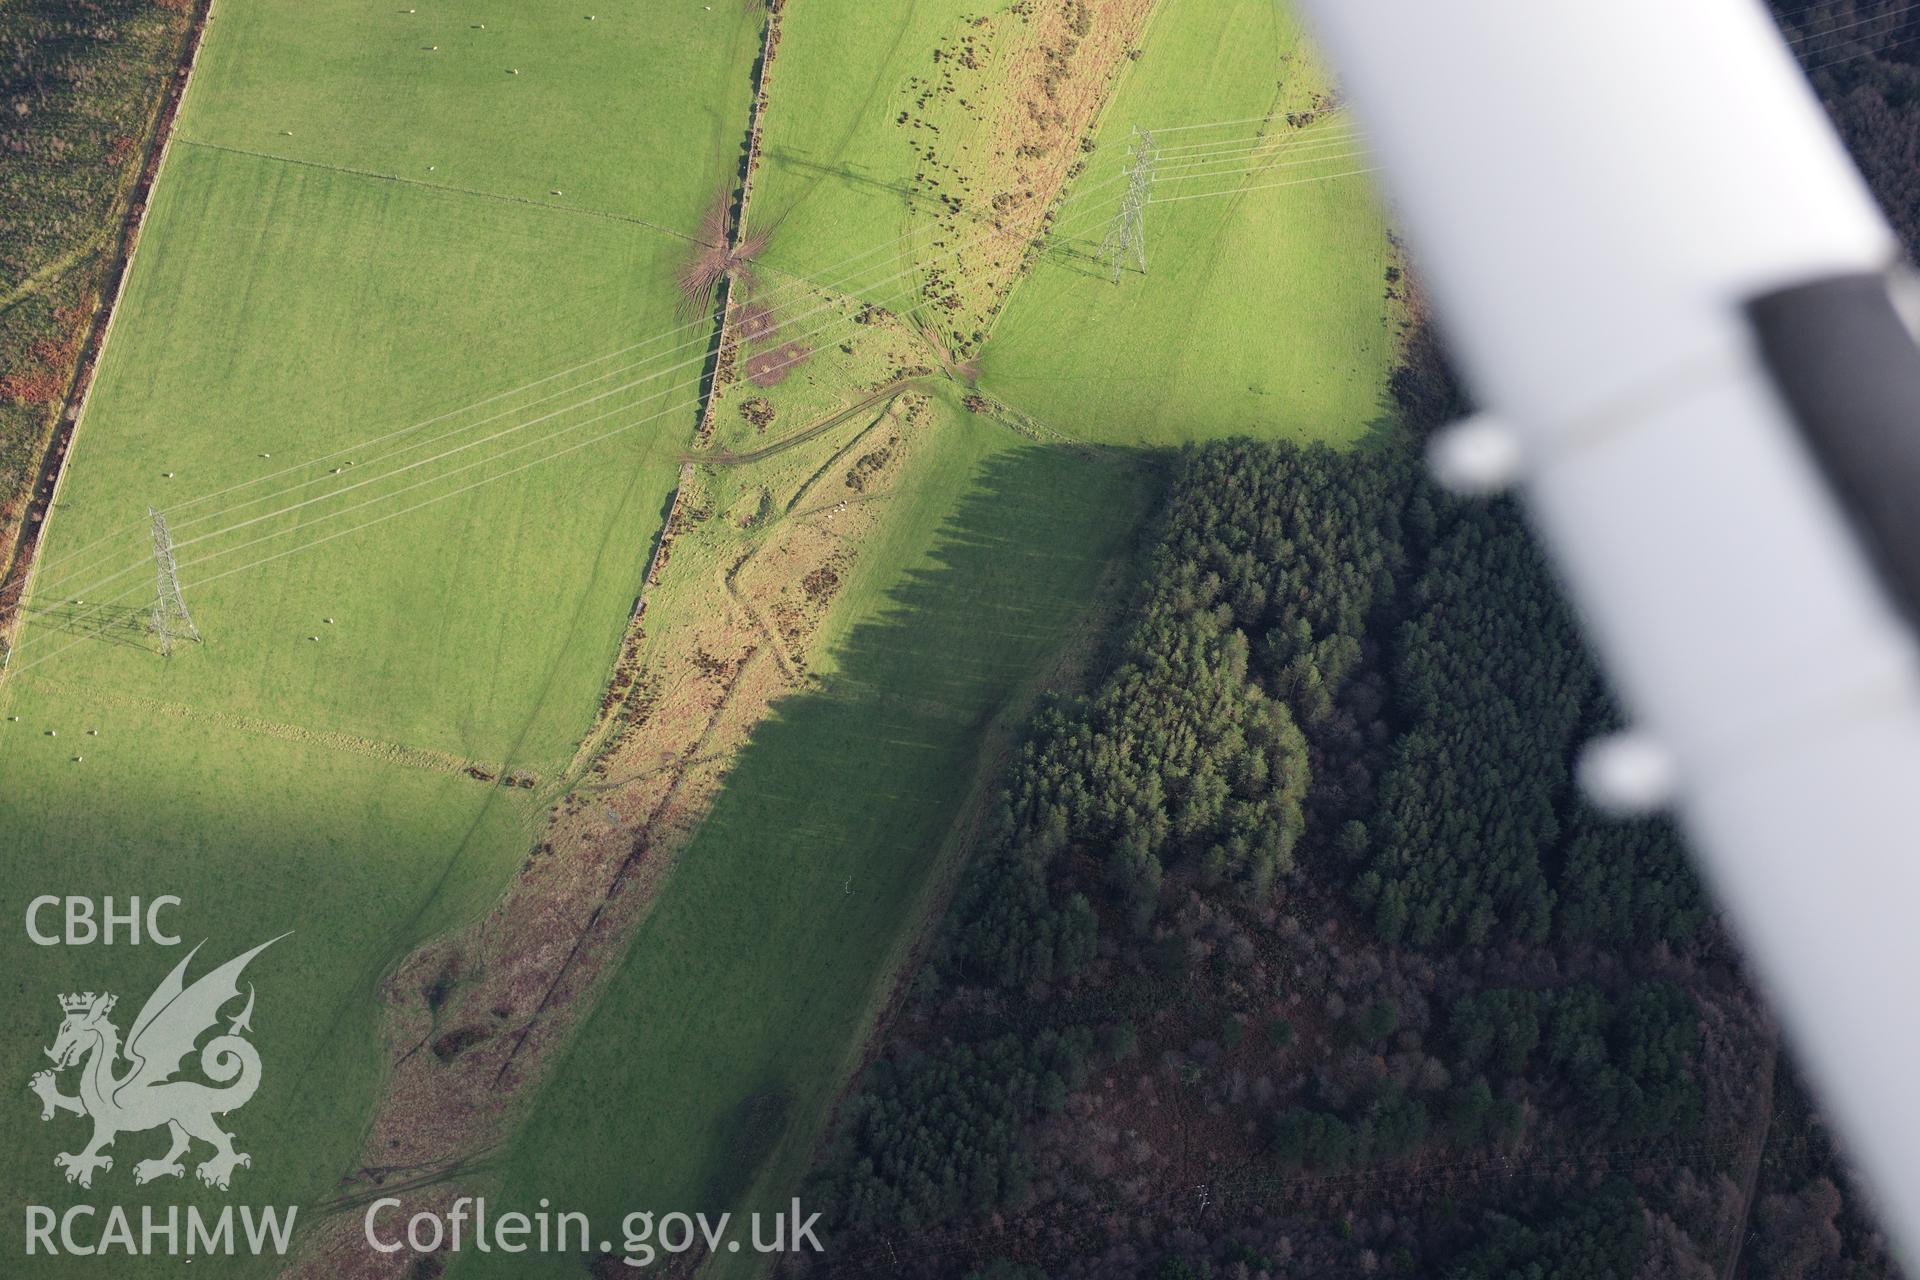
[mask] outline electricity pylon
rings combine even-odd
[[[1110,264],[1112,282],[1118,283],[1124,258],[1132,256],[1143,275],[1146,270],[1144,210],[1149,200],[1157,152],[1151,131],[1137,132],[1130,149],[1126,167],[1128,182],[1119,207],[1104,236],[1099,255]]]
[[[179,581],[170,532],[163,514],[149,506],[157,579],[156,594],[148,630],[158,636],[162,657],[169,656],[175,639],[188,639],[199,643],[200,637],[185,604]]]

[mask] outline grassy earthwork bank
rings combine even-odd
[[[708,820],[678,861],[624,964],[527,1121],[499,1188],[504,1203],[550,1198],[612,1224],[632,1208],[743,1211],[786,1205],[892,978],[954,860],[959,818],[1059,653],[1094,607],[1145,513],[1150,477],[1135,461],[1034,444],[948,404],[901,481],[885,524],[863,552],[820,639],[813,687],[783,699],[747,742]],[[508,1270],[470,1256],[455,1275],[527,1274]],[[752,1259],[719,1258],[720,1272],[751,1271]]]

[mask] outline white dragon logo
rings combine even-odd
[[[62,1111],[93,1118],[93,1137],[81,1151],[54,1156],[69,1181],[90,1188],[95,1170],[112,1170],[112,1159],[103,1153],[119,1133],[143,1131],[166,1125],[172,1144],[163,1157],[138,1161],[133,1170],[136,1184],[185,1174],[181,1159],[195,1138],[214,1146],[214,1154],[197,1165],[196,1176],[206,1185],[226,1191],[235,1167],[251,1165],[250,1156],[234,1150],[231,1136],[213,1118],[238,1109],[253,1097],[260,1080],[260,1056],[241,1033],[249,1031],[255,996],[249,984],[245,1008],[230,1020],[228,1032],[211,1038],[199,1052],[200,1072],[223,1088],[173,1078],[203,1033],[217,1024],[221,1008],[239,996],[238,978],[247,964],[279,937],[242,954],[187,986],[183,977],[199,945],[161,982],[134,1020],[123,1050],[118,1029],[107,1019],[118,999],[108,992],[61,996],[65,1017],[53,1046],[45,1051],[56,1067],[35,1073],[28,1086],[41,1100],[43,1121]],[[55,1074],[82,1062],[76,1097],[60,1094]],[[114,1072],[122,1056],[131,1065],[122,1075]]]

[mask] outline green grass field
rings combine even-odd
[[[1324,146],[1345,129],[1339,115],[1306,131],[1292,157],[1276,150],[1271,171],[1221,178],[1193,176],[1242,166],[1165,159],[1146,214],[1148,269],[1144,276],[1130,269],[1115,286],[1096,255],[1115,201],[1098,194],[1062,213],[1047,253],[1012,297],[982,355],[982,387],[1066,435],[1112,443],[1169,443],[1234,435],[1351,442],[1384,425],[1391,416],[1382,391],[1393,354],[1383,299],[1388,252],[1385,221],[1365,176],[1316,180],[1369,165],[1359,146]],[[1295,18],[1266,0],[1162,0],[1136,62],[1106,113],[1097,148],[1068,198],[1120,171],[1133,130],[1255,118],[1273,109],[1300,110],[1325,83]],[[1163,149],[1200,144],[1233,154],[1232,140],[1252,136],[1251,124],[1159,134]],[[1245,186],[1244,194],[1174,199]]]
[[[455,196],[185,146],[176,150],[76,451],[20,654],[24,679],[84,680],[147,696],[544,770],[564,759],[592,706],[691,423],[689,369],[620,391],[672,362],[618,360],[338,457],[298,463],[427,419],[511,383],[502,370],[551,371],[674,323],[659,281],[677,255],[671,242],[643,228]],[[167,508],[204,645],[162,667],[143,646],[78,641],[76,630],[123,623],[117,611],[151,595],[145,504]],[[511,468],[666,408],[674,411],[595,446],[510,475]],[[540,416],[612,389],[609,398],[539,423]],[[260,480],[209,502],[198,496]],[[564,495],[570,519],[549,518]]]
[[[678,864],[623,967],[525,1126],[495,1193],[517,1202],[545,1194],[609,1224],[631,1209],[767,1210],[784,1204],[862,1043],[893,958],[915,933],[928,889],[954,852],[947,839],[959,800],[979,775],[985,727],[1006,710],[1088,600],[1096,565],[1140,519],[1143,479],[1128,466],[978,434],[979,427],[961,439],[970,458],[917,458],[914,506],[890,515],[893,540],[835,612],[818,666],[827,688],[783,702],[750,742],[703,831]],[[1242,432],[1355,442],[1384,423],[1383,384],[1391,353],[1383,305],[1386,229],[1367,186],[1349,181],[1171,204],[1154,212],[1155,270],[1115,288],[1084,259],[1105,218],[1088,203],[1060,218],[1064,235],[1014,297],[987,350],[983,386],[1063,432],[1117,444],[1163,444]],[[919,221],[901,187],[910,155],[887,133],[906,76],[962,16],[954,6],[920,3],[882,24],[848,6],[797,6],[788,13],[754,221],[774,228],[768,262],[838,281],[847,260],[909,232]],[[1278,52],[1299,50],[1298,27],[1268,6],[1245,3],[1223,24],[1173,0],[1151,26],[1144,59],[1125,77],[1084,186],[1123,150],[1133,122],[1253,117],[1321,86],[1303,51],[1300,84],[1277,100],[1270,66]],[[863,279],[912,257],[903,247],[860,260]],[[755,1261],[722,1255],[708,1274],[752,1274]],[[470,1256],[461,1277],[511,1273]]]
[[[1045,253],[1030,276],[1016,286],[983,351],[981,387],[1067,436],[1116,444],[1166,444],[1238,434],[1352,442],[1383,426],[1392,416],[1381,392],[1393,353],[1383,303],[1388,252],[1385,220],[1366,176],[1328,177],[1369,166],[1350,124],[1340,113],[1304,131],[1295,154],[1247,151],[1258,117],[1308,108],[1328,82],[1295,16],[1266,0],[1164,0],[1150,19],[1139,59],[1124,70],[1082,174],[1068,188]],[[848,281],[865,298],[899,306],[912,281],[894,274],[935,252],[925,240],[933,217],[911,192],[918,159],[894,118],[916,102],[911,78],[927,75],[928,48],[966,26],[978,9],[942,0],[919,0],[882,23],[857,5],[797,5],[787,16],[753,220],[772,234],[765,261],[824,282]],[[1164,148],[1204,148],[1167,158],[1147,216],[1149,270],[1113,284],[1096,254],[1121,190],[1117,182],[1134,128],[1179,127],[1215,121],[1245,122],[1161,135]],[[1208,155],[1242,156],[1240,161],[1196,162]],[[1262,158],[1270,168],[1240,174]]]
[[[209,938],[204,966],[290,928],[295,934],[256,962],[265,1089],[231,1124],[256,1160],[235,1185],[249,1203],[314,1203],[353,1161],[381,1074],[380,977],[416,944],[485,908],[527,851],[548,792],[485,786],[458,771],[467,761],[556,781],[594,713],[692,424],[703,324],[679,332],[670,275],[686,250],[682,234],[736,167],[758,25],[735,6],[667,18],[612,11],[598,21],[506,4],[421,4],[444,54],[496,32],[519,77],[483,78],[481,57],[422,60],[393,7],[219,6],[75,448],[24,631],[1,695],[0,834],[0,879],[11,918],[33,893],[178,894],[187,939]],[[59,1023],[58,991],[113,987],[130,1015],[179,952],[33,949],[14,938],[25,964],[0,997],[18,1036],[0,1060],[0,1075],[23,1083]],[[130,1165],[163,1135],[127,1136],[90,1193],[63,1184],[51,1157],[85,1140],[80,1121],[44,1126],[26,1102],[0,1110],[0,1141],[23,1156],[7,1180],[31,1202],[220,1200],[192,1182],[134,1189]],[[169,510],[188,598],[205,641],[162,664],[140,632],[154,572],[144,530],[147,503]],[[516,392],[525,383],[651,338],[652,345]],[[195,1272],[257,1275],[272,1263],[201,1261]],[[704,90],[632,73],[634,64],[678,69]],[[630,423],[626,432],[568,454],[569,446]]]
[[[219,4],[183,136],[206,143],[645,221],[687,234],[712,196],[734,177],[744,148],[751,65],[759,50],[761,16],[737,3],[640,4],[632,0],[601,0],[576,6],[505,0],[384,0],[355,4],[311,4],[296,0],[248,0]]]
[[[88,786],[76,784],[72,765],[46,763],[11,740],[0,751],[5,780],[0,872],[10,930],[19,930],[26,898],[41,893],[153,897],[177,893],[185,904],[165,918],[189,947],[206,939],[194,976],[257,943],[292,929],[247,970],[258,991],[254,1039],[266,1064],[260,1093],[225,1123],[253,1161],[226,1195],[189,1180],[134,1187],[132,1165],[165,1150],[165,1131],[121,1135],[111,1151],[116,1164],[86,1192],[65,1185],[51,1158],[84,1144],[90,1126],[70,1115],[44,1125],[24,1083],[47,1063],[38,1050],[54,1041],[60,992],[111,989],[122,1001],[115,1020],[122,1030],[185,948],[31,948],[16,931],[8,950],[23,962],[0,989],[0,1014],[14,1031],[3,1064],[14,1095],[0,1112],[0,1136],[11,1161],[3,1184],[15,1200],[58,1207],[70,1203],[313,1204],[356,1162],[365,1112],[382,1075],[380,977],[391,959],[483,905],[483,896],[518,860],[531,824],[527,803],[458,775],[388,767],[321,746],[273,739],[44,688],[15,703],[24,720],[5,727],[36,735],[44,722],[103,727],[98,741],[73,726],[58,739],[66,755],[85,745]],[[73,1275],[77,1261],[24,1259],[15,1217],[0,1238],[8,1275]],[[271,1268],[253,1261],[201,1258],[193,1274],[258,1274]],[[141,1265],[115,1260],[117,1274],[148,1274]]]
[[[951,869],[953,824],[970,789],[992,763],[980,757],[996,720],[1016,711],[1090,605],[1104,564],[1124,550],[1144,511],[1148,478],[1130,461],[1033,446],[1001,428],[950,409],[911,463],[885,534],[863,552],[822,643],[821,688],[784,699],[750,739],[712,813],[671,874],[626,961],[542,1095],[511,1156],[500,1193],[517,1202],[547,1196],[612,1227],[626,1210],[770,1210],[790,1197],[903,949],[916,935],[940,872]],[[524,1275],[537,1270],[524,1260],[502,1271],[471,1255],[450,1275]],[[754,1270],[753,1259],[722,1259],[725,1273]]]
[[[230,1123],[256,1161],[241,1177],[247,1203],[317,1203],[354,1161],[381,1076],[379,981],[412,947],[484,910],[522,857],[595,710],[694,421],[691,385],[707,330],[679,327],[670,281],[702,209],[738,166],[759,21],[733,2],[570,11],[490,0],[405,0],[348,8],[256,0],[219,7],[80,433],[20,647],[0,702],[1,907],[40,893],[180,894],[182,931],[215,962],[275,933],[296,932],[256,963],[266,1090]],[[527,1112],[493,1191],[594,1211],[772,1208],[790,1196],[901,958],[962,846],[955,823],[1142,517],[1153,485],[1137,454],[1042,447],[945,402],[822,627],[810,669],[819,686],[784,699],[750,739],[707,821],[675,865],[609,988]],[[1383,419],[1385,231],[1365,187],[1352,179],[1150,209],[1152,272],[1114,287],[1085,258],[1103,220],[1090,196],[1012,299],[985,351],[982,386],[1058,432],[1128,446],[1245,432],[1355,441]],[[897,187],[904,148],[883,133],[907,75],[964,19],[953,0],[916,0],[891,20],[825,0],[789,8],[751,223],[775,228],[768,264],[820,278],[917,224]],[[1254,0],[1165,0],[1109,111],[1083,185],[1110,176],[1131,125],[1251,116],[1274,105],[1272,59],[1298,45],[1292,23]],[[0,1078],[24,1082],[58,1023],[57,991],[111,986],[136,1007],[176,952],[29,950],[0,1004],[20,1035],[0,1058]],[[194,1184],[133,1189],[129,1168],[158,1137],[127,1138],[92,1193],[61,1184],[51,1157],[81,1140],[78,1120],[43,1127],[25,1097],[0,1112],[0,1143],[23,1154],[12,1179],[29,1203],[215,1201]],[[140,634],[152,583],[147,504],[170,512],[188,598],[206,642],[162,664]],[[779,395],[782,433],[879,375],[828,377],[836,336]],[[814,455],[797,452],[722,486],[742,495]],[[465,764],[536,774],[534,791],[482,785]],[[649,607],[648,630],[685,623],[671,586]],[[195,1274],[261,1274],[271,1265],[201,1260]],[[720,443],[755,443],[735,414]]]
[[[930,223],[909,192],[916,159],[892,121],[913,99],[906,79],[926,69],[929,49],[961,28],[979,8],[959,0],[911,0],[877,21],[871,8],[855,4],[797,4],[783,17],[783,35],[752,214],[754,226],[773,231],[764,260],[822,283],[887,281],[870,292],[885,295],[901,292],[907,282],[885,279],[913,264],[917,244],[906,235],[917,226]]]

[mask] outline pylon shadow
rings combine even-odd
[[[151,609],[116,604],[62,602],[55,605],[30,607],[27,612],[37,625],[61,633],[126,646],[159,651],[149,628]]]

